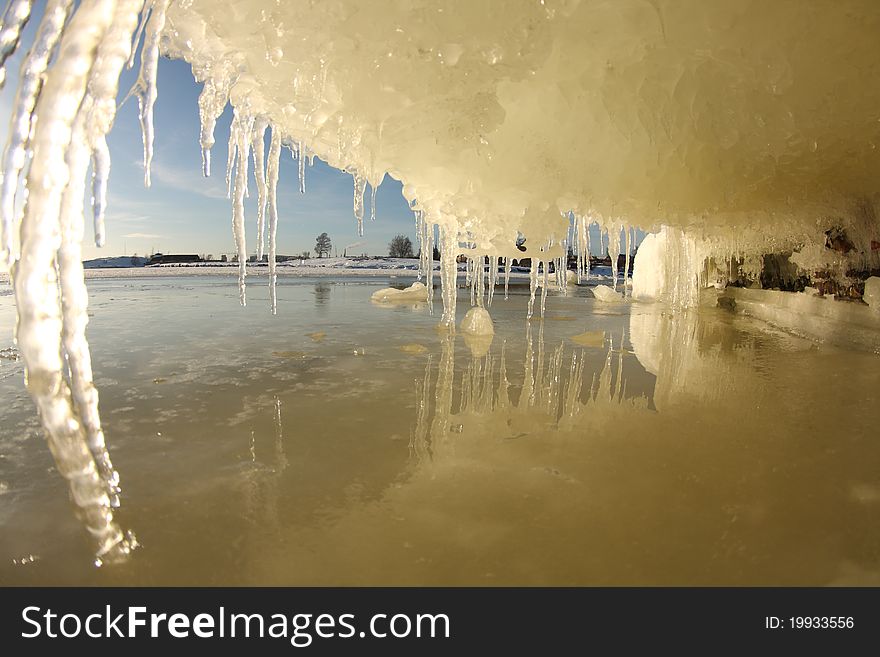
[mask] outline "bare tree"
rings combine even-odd
[[[324,257],[325,254],[329,256],[332,246],[331,240],[327,233],[323,231],[316,239],[316,244],[315,251],[318,257]]]
[[[394,237],[389,244],[389,256],[399,258],[410,258],[414,257],[413,252],[413,246],[409,237],[399,234]]]

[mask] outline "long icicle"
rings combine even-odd
[[[110,168],[110,152],[104,135],[99,135],[95,141],[92,156],[92,197],[93,219],[94,241],[96,246],[103,247],[106,239],[105,228],[105,217],[107,202],[107,192]]]
[[[252,134],[252,147],[254,163],[254,171],[258,195],[257,218],[257,230],[258,234],[257,255],[258,261],[262,261],[265,239],[265,218],[267,187],[266,189],[264,138],[268,123],[264,118],[255,122]]]
[[[29,195],[21,228],[22,257],[12,272],[18,313],[17,332],[18,345],[25,364],[27,387],[37,406],[58,471],[68,480],[72,498],[81,511],[85,525],[96,541],[98,562],[127,553],[129,547],[114,518],[105,483],[100,477],[82,425],[71,405],[70,390],[64,376],[64,364],[61,357],[62,318],[55,259],[61,243],[60,213],[63,190],[69,175],[65,155],[71,143],[72,127],[86,91],[87,77],[94,61],[97,47],[111,20],[115,3],[109,0],[83,0],[65,30],[56,61],[48,76],[36,107],[36,120],[32,144],[33,158],[27,180]]]
[[[165,25],[165,15],[170,0],[152,0],[150,17],[145,28],[144,44],[141,54],[141,67],[139,77],[131,92],[137,96],[139,111],[139,116],[142,128],[144,151],[144,183],[147,188],[151,186],[151,166],[153,155],[154,129],[153,110],[157,97],[157,79],[160,37]]]
[[[278,128],[273,126],[271,130],[271,137],[266,169],[267,187],[268,237],[269,259],[270,305],[273,316],[277,313],[276,281],[276,254],[278,217],[277,202],[277,187],[279,175],[281,144],[281,137]]]
[[[203,176],[209,177],[211,173],[211,150],[215,142],[214,131],[217,120],[222,113],[228,101],[229,88],[226,78],[219,86],[213,78],[209,77],[205,80],[203,88],[198,100],[200,119],[200,145],[202,156],[202,168]]]
[[[363,222],[364,216],[364,196],[366,188],[366,178],[355,171],[353,174],[353,209],[357,224],[357,233],[360,238],[364,236]]]
[[[88,445],[100,474],[106,485],[113,506],[119,506],[119,477],[112,465],[106,446],[98,408],[98,394],[93,381],[91,357],[86,335],[88,296],[82,264],[82,244],[84,232],[83,204],[86,173],[89,161],[89,148],[94,147],[92,156],[96,171],[93,177],[99,180],[100,198],[93,197],[96,221],[103,233],[103,210],[110,165],[105,136],[111,128],[115,115],[119,76],[131,52],[131,34],[136,27],[143,0],[119,0],[112,21],[98,49],[87,87],[87,93],[81,105],[73,127],[73,134],[67,154],[69,181],[63,195],[60,212],[61,244],[58,255],[63,323],[63,345],[67,358],[71,391],[76,411],[83,424]]]
[[[20,175],[27,161],[27,148],[33,121],[33,111],[40,93],[49,60],[60,36],[73,0],[49,0],[32,47],[22,63],[19,75],[19,84],[13,106],[13,117],[2,160],[3,169],[2,184],[0,188],[0,269],[11,267],[16,256],[14,252],[14,237],[17,232],[20,219],[16,214],[15,201]]]
[[[457,235],[455,231],[447,226],[441,226],[440,230],[441,252],[440,268],[441,272],[441,285],[443,304],[443,312],[440,323],[442,327],[454,331],[456,315],[457,281],[457,268],[456,257]]]
[[[5,64],[8,58],[15,53],[19,44],[21,34],[31,15],[33,0],[11,0],[8,4],[0,24],[0,89],[5,83],[6,75]]]
[[[253,119],[242,117],[236,110],[236,117],[233,122],[237,124],[236,134],[237,138],[237,154],[233,190],[233,232],[236,244],[239,262],[239,296],[241,305],[246,306],[246,293],[247,257],[244,210],[244,201],[247,186],[249,155],[249,137]]]

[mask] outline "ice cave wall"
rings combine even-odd
[[[842,225],[865,252],[877,237],[876,207],[880,166],[880,4],[871,0],[709,0],[413,1],[231,2],[219,13],[211,0],[186,0],[171,4],[161,44],[164,53],[190,61],[197,78],[210,81],[205,95],[216,114],[226,96],[244,115],[265,117],[289,140],[354,175],[376,185],[386,172],[403,181],[405,194],[431,222],[446,226],[477,252],[509,254],[519,231],[533,250],[567,237],[569,211],[598,220],[602,226],[677,227],[702,244],[696,256],[766,254],[823,242],[827,228]]]

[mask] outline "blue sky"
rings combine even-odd
[[[231,203],[226,197],[225,172],[228,132],[233,112],[228,106],[214,129],[216,142],[212,150],[212,177],[202,178],[197,99],[201,88],[193,79],[188,63],[160,58],[158,80],[158,99],[153,112],[156,126],[151,188],[143,187],[143,148],[136,101],[132,98],[119,109],[114,127],[108,139],[112,160],[107,216],[107,240],[104,249],[95,248],[89,228],[84,246],[84,258],[118,255],[147,254],[157,251],[166,253],[233,254],[234,248],[231,227]],[[349,254],[387,254],[387,244],[395,234],[407,234],[416,245],[414,218],[401,192],[401,184],[388,176],[378,190],[376,222],[365,221],[365,237],[358,238],[353,209],[353,183],[350,175],[333,169],[316,158],[314,167],[306,167],[306,195],[299,194],[297,167],[288,150],[283,148],[278,189],[279,213],[278,254],[295,254],[314,249],[316,236],[326,230],[340,256],[347,245]],[[20,62],[24,48],[7,62],[8,81],[0,95],[0,144],[5,144]],[[248,253],[256,252],[256,189],[251,172],[250,197],[246,202]],[[126,70],[120,83],[120,101],[136,80],[138,62],[132,70]],[[591,226],[592,253],[600,253],[598,228]],[[25,30],[23,44],[31,43],[37,20],[32,20]],[[34,16],[42,15],[42,2],[35,3]],[[369,203],[369,187],[365,199]]]
[[[231,224],[231,203],[226,197],[225,174],[228,132],[233,112],[228,106],[216,125],[211,178],[202,178],[197,99],[202,85],[194,82],[189,64],[161,58],[158,78],[159,96],[154,110],[156,130],[151,188],[143,187],[143,148],[136,99],[129,100],[119,109],[114,128],[108,139],[112,160],[107,217],[107,243],[102,250],[94,246],[88,227],[84,253],[85,258],[157,251],[168,253],[230,254],[234,252]],[[314,249],[316,235],[326,230],[341,255],[345,246],[357,243],[348,253],[386,254],[388,241],[399,232],[407,235],[416,243],[413,216],[401,194],[401,183],[387,176],[378,190],[376,222],[365,220],[364,237],[359,239],[353,212],[353,184],[351,176],[331,168],[316,158],[314,167],[306,167],[306,195],[299,193],[297,167],[288,150],[283,148],[278,189],[279,210],[278,253],[289,254]],[[6,64],[9,78],[0,95],[0,143],[5,144],[22,51]],[[249,253],[256,248],[256,188],[251,174],[250,198],[246,203]],[[120,86],[122,98],[136,79],[136,69],[125,72]],[[36,24],[31,20],[23,41],[30,43]],[[369,205],[369,186],[365,199]]]

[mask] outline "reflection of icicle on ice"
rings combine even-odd
[[[430,458],[430,447],[428,439],[430,406],[429,396],[432,359],[430,353],[427,358],[423,379],[420,387],[417,387],[418,395],[418,410],[416,424],[411,436],[409,445],[410,455],[420,462]]]
[[[281,140],[279,131],[274,125],[271,130],[271,139],[266,168],[267,188],[267,198],[269,257],[269,275],[270,307],[273,315],[277,314],[276,275],[276,259],[278,214],[277,205],[277,187],[279,175]]]
[[[363,222],[364,216],[364,196],[366,189],[366,178],[357,173],[353,173],[353,185],[354,189],[353,196],[353,208],[355,217],[357,221],[357,233],[360,238],[364,236]]]
[[[245,286],[247,259],[244,208],[244,201],[247,186],[250,142],[248,138],[250,134],[253,118],[242,117],[236,110],[233,122],[237,139],[237,151],[233,191],[233,232],[237,248],[239,263],[239,296],[241,305],[246,305],[246,290]]]
[[[90,153],[81,133],[68,153],[75,119],[80,111],[77,131],[83,131],[87,114],[82,106],[87,81],[99,44],[114,17],[104,2],[82,2],[65,29],[54,66],[48,74],[35,111],[32,161],[27,180],[29,196],[21,226],[21,257],[13,276],[18,314],[17,332],[19,347],[25,363],[28,389],[37,405],[58,470],[68,480],[72,496],[97,544],[98,561],[126,554],[130,546],[114,520],[106,483],[100,476],[82,424],[71,405],[70,388],[65,380],[62,358],[62,330],[66,331],[69,364],[78,384],[90,383],[89,359],[70,338],[87,322],[82,279],[71,283],[82,262],[76,264],[76,242],[82,231],[82,191],[76,209],[74,195],[68,195],[64,206],[76,212],[66,214],[66,243],[62,245],[60,218],[64,185],[70,172],[67,163],[74,163],[82,185]],[[62,281],[67,306],[63,316],[55,266],[57,248],[61,247]],[[83,403],[97,405],[97,396],[87,394]],[[63,317],[70,321],[65,327]]]
[[[21,36],[22,31],[30,18],[33,0],[11,0],[8,4],[2,18],[2,27],[0,27],[0,89],[4,85],[6,77],[5,62],[17,49]]]
[[[275,441],[276,472],[281,473],[288,467],[289,463],[284,447],[283,427],[282,418],[282,404],[280,399],[276,396],[274,400]]]
[[[157,81],[159,50],[159,41],[165,25],[165,14],[170,0],[152,0],[150,7],[150,17],[145,28],[144,44],[141,53],[141,67],[139,77],[131,92],[137,96],[139,111],[139,116],[142,128],[144,149],[144,183],[148,188],[151,184],[151,164],[153,156],[154,129],[153,116],[153,110],[158,94]]]
[[[445,442],[449,432],[449,421],[452,410],[453,400],[453,391],[455,356],[454,350],[455,340],[453,335],[450,333],[443,336],[441,343],[441,355],[438,367],[437,381],[435,391],[435,410],[431,425],[430,436],[430,449],[435,452],[439,443]]]
[[[16,218],[15,199],[21,173],[27,161],[27,147],[32,125],[33,112],[50,56],[61,33],[72,0],[50,0],[47,5],[34,42],[20,69],[19,84],[13,106],[12,120],[2,163],[3,167],[2,186],[0,190],[0,269],[9,267],[15,258],[14,241],[18,226]],[[5,35],[7,29],[12,29],[5,16],[0,41],[4,48],[8,39]],[[7,9],[8,14],[16,3],[11,3]]]
[[[265,224],[266,196],[267,192],[265,170],[265,133],[269,123],[264,118],[255,121],[252,133],[252,148],[254,164],[254,173],[258,196],[257,211],[257,260],[262,262],[265,240]]]

